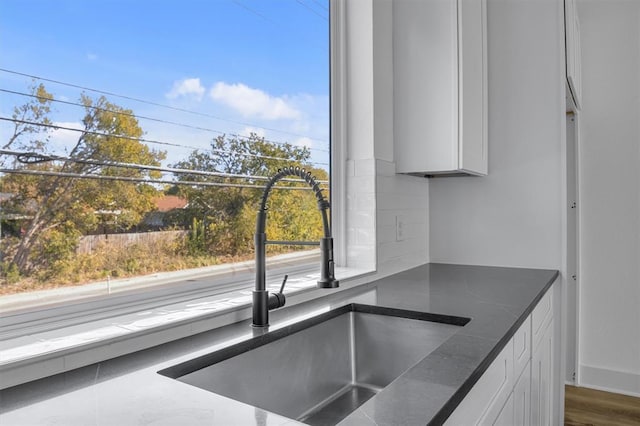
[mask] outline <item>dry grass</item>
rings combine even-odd
[[[251,254],[240,256],[194,256],[182,253],[179,246],[175,243],[166,244],[146,245],[136,244],[125,247],[111,247],[107,245],[102,245],[89,254],[80,254],[71,259],[55,265],[51,270],[43,271],[38,271],[30,277],[21,277],[18,281],[10,283],[0,281],[0,295],[6,295],[61,287],[78,286],[111,278],[123,278],[143,275],[209,266],[223,263],[247,260],[253,258]]]
[[[118,247],[101,244],[91,253],[75,255],[72,259],[57,264],[49,270],[36,272],[33,276],[21,278],[15,282],[0,281],[0,296],[62,287],[79,286],[93,282],[106,280],[108,276],[113,279],[146,275],[161,272],[166,272],[210,266],[218,264],[239,262],[253,259],[253,252],[234,256],[228,255],[195,255],[189,254],[184,250],[179,241],[166,241],[154,245],[138,244],[122,247]],[[292,250],[275,246],[269,251],[281,253]]]

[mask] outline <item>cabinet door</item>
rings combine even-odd
[[[459,168],[463,171],[473,174],[486,175],[488,167],[488,155],[487,151],[488,129],[487,111],[488,107],[487,81],[486,0],[458,0],[458,37],[459,41],[458,56],[459,82],[459,142]]]
[[[393,1],[394,109],[394,154],[397,173],[410,173],[457,170],[458,166],[458,51],[457,28],[457,2],[450,0],[431,0],[427,1]]]
[[[486,175],[488,166],[487,121],[487,58],[486,35],[486,0],[430,0],[426,1],[393,1],[394,153],[397,172],[419,175],[460,174]]]
[[[553,319],[546,328],[539,343],[534,349],[531,364],[531,424],[545,426],[552,424],[551,417],[552,413],[553,393]]]
[[[510,394],[513,386],[513,339],[509,342],[484,373],[465,398],[447,420],[444,424],[455,426],[462,425],[493,424]]]
[[[530,314],[517,332],[513,335],[514,347],[514,377],[518,378],[522,373],[526,365],[528,369],[528,364],[531,358],[531,346],[532,342],[531,335],[531,316]]]
[[[514,426],[514,395],[515,394],[511,393],[502,409],[496,418],[491,425],[494,426]]]
[[[531,408],[531,365],[528,361],[514,388],[513,394],[514,404],[514,420],[513,424],[516,426],[530,426]]]
[[[531,347],[535,350],[539,345],[541,340],[548,325],[551,321],[553,317],[553,286],[545,294],[534,309],[531,315],[532,341]]]
[[[572,95],[577,108],[580,109],[581,95],[581,59],[580,26],[578,18],[576,0],[565,0],[565,39],[566,43],[565,47],[566,59],[566,78]]]

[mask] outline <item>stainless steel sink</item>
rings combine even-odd
[[[467,322],[467,318],[444,316],[365,305],[351,304],[282,329],[271,332],[225,349],[163,370],[159,373],[227,397],[312,425],[334,425],[443,343]]]

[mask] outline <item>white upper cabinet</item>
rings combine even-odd
[[[486,175],[488,170],[487,127],[487,79],[486,0],[394,0],[393,5],[394,101],[394,155],[397,172],[421,176],[469,174],[474,175]]]
[[[581,109],[581,59],[580,26],[578,17],[576,0],[565,0],[565,37],[566,47],[565,51],[566,55],[566,75],[569,92],[577,109]]]

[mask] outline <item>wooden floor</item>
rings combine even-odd
[[[583,426],[587,425],[600,426],[640,426],[640,398],[633,397],[571,386],[565,386],[565,426]]]

